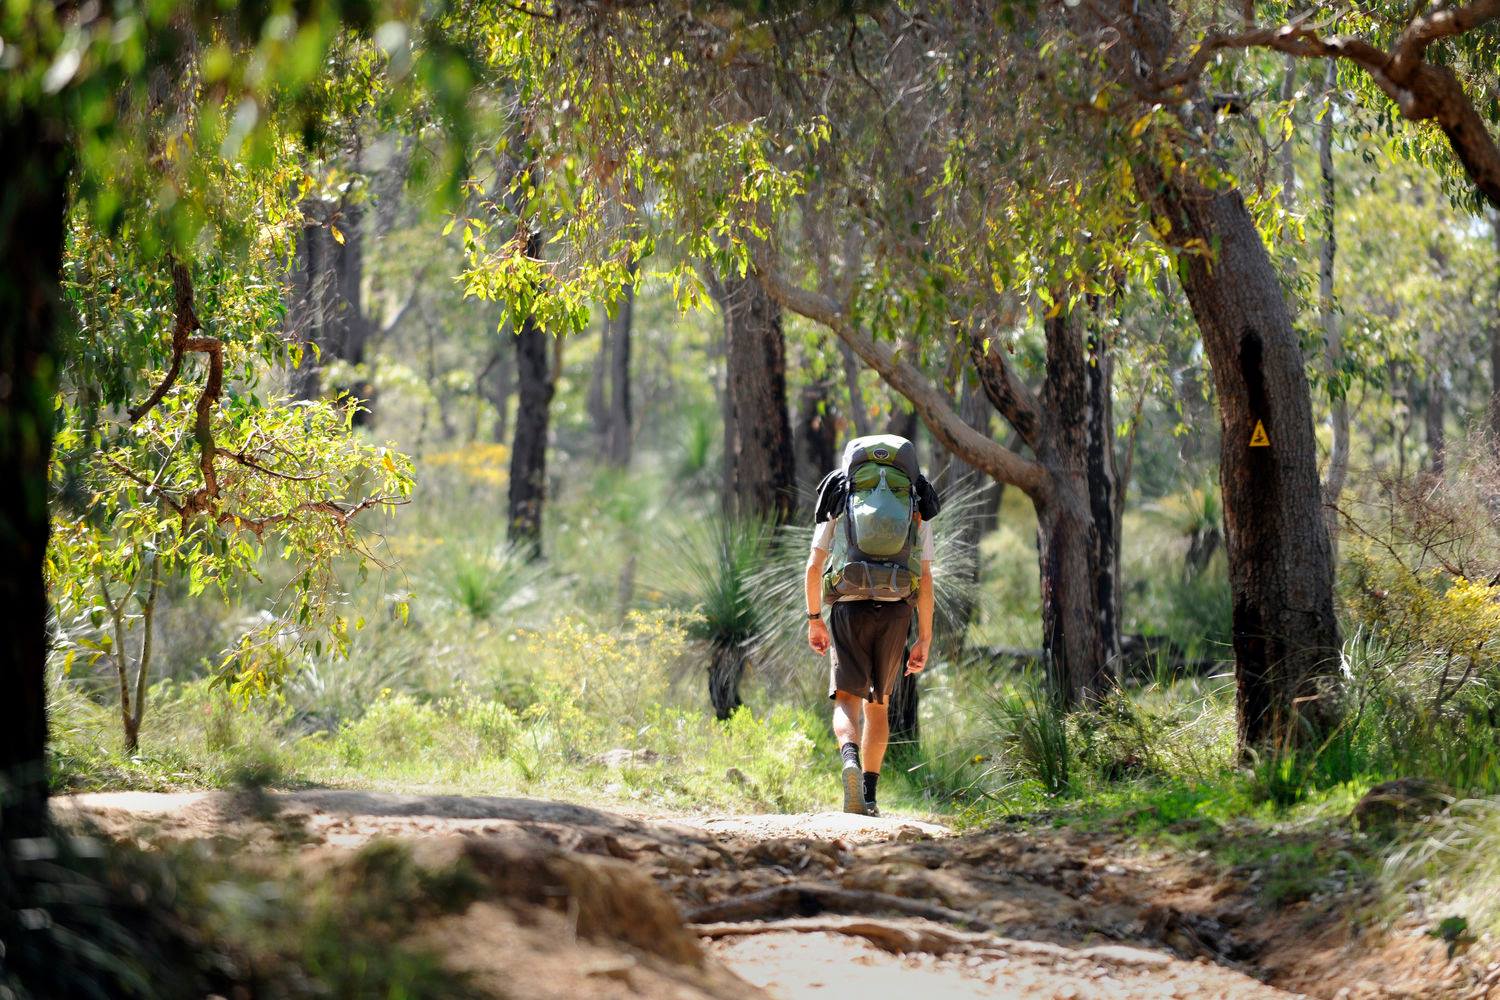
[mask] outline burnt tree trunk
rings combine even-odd
[[[734,516],[763,518],[778,524],[789,522],[795,511],[795,459],[786,395],[785,351],[781,307],[765,292],[753,270],[747,276],[726,275],[710,286],[724,318],[726,373],[724,408],[725,432],[725,510]]]
[[[550,360],[548,335],[530,318],[526,318],[515,335],[518,405],[515,423],[508,488],[508,540],[534,560],[541,557],[542,518],[546,483],[546,458],[550,421],[550,405],[555,389],[554,375]],[[543,251],[541,234],[534,231],[528,236],[526,254],[539,260]]]
[[[1324,521],[1309,389],[1301,348],[1271,260],[1238,190],[1209,190],[1185,175],[1166,176],[1144,168],[1136,174],[1142,195],[1170,224],[1170,238],[1185,247],[1178,273],[1198,324],[1212,369],[1221,418],[1221,479],[1232,594],[1239,736],[1242,749],[1313,745],[1336,724],[1340,637],[1333,606],[1331,545]],[[1257,423],[1265,426],[1269,447],[1250,446]],[[1212,258],[1196,248],[1215,247]]]
[[[740,646],[714,646],[712,653],[709,671],[709,697],[717,719],[727,721],[742,704],[739,689],[745,667],[745,653]]]
[[[11,625],[0,652],[0,679],[6,692],[0,700],[0,840],[42,835],[46,823],[47,801],[45,662],[48,645],[48,601],[43,565],[49,537],[47,486],[55,414],[53,401],[58,375],[57,344],[70,148],[62,129],[35,111],[23,108],[0,110],[0,220],[0,438],[0,473],[9,485],[0,494],[0,595]]]

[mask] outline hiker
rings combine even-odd
[[[829,695],[833,702],[833,730],[840,744],[845,812],[879,816],[876,798],[879,775],[889,736],[888,701],[900,669],[915,605],[919,634],[904,662],[907,675],[921,672],[927,663],[932,635],[934,604],[932,581],[933,546],[931,520],[941,506],[936,492],[920,473],[914,444],[893,434],[856,438],[845,445],[840,468],[829,473],[819,485],[813,538],[805,578],[809,645],[819,656],[831,652]],[[826,624],[823,618],[824,605],[831,605]]]

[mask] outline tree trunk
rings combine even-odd
[[[1348,470],[1350,450],[1350,418],[1348,400],[1340,370],[1343,354],[1340,321],[1335,307],[1334,290],[1334,273],[1336,253],[1336,193],[1333,157],[1333,111],[1330,106],[1319,125],[1318,148],[1322,189],[1322,211],[1324,231],[1319,262],[1319,309],[1325,344],[1325,359],[1328,372],[1333,377],[1330,415],[1332,436],[1330,455],[1322,486],[1325,522],[1330,544],[1330,558],[1336,569],[1339,531],[1339,505]],[[1331,59],[1326,64],[1325,86],[1330,103],[1336,90],[1337,63]]]
[[[1108,679],[1112,680],[1120,649],[1121,545],[1121,519],[1123,505],[1118,502],[1120,486],[1115,453],[1115,425],[1112,401],[1113,375],[1113,354],[1104,333],[1096,328],[1087,339],[1086,368],[1088,396],[1087,481],[1093,526],[1097,627],[1097,641],[1108,656],[1105,662],[1111,667]]]
[[[742,703],[739,688],[744,670],[744,653],[739,647],[717,647],[713,650],[709,671],[709,691],[711,704],[718,719],[726,721]]]
[[[1427,374],[1426,396],[1424,411],[1425,434],[1428,453],[1428,473],[1440,480],[1445,473],[1446,448],[1445,421],[1447,402],[1447,391],[1443,381],[1443,373],[1435,368]]]
[[[1183,247],[1178,274],[1197,321],[1212,368],[1221,417],[1221,477],[1232,593],[1240,745],[1242,749],[1313,745],[1336,724],[1340,638],[1333,605],[1331,550],[1324,519],[1310,397],[1301,349],[1274,267],[1238,190],[1209,190],[1184,173],[1168,177],[1144,164],[1136,175],[1141,194],[1170,225],[1169,237]],[[1259,424],[1269,437],[1269,447],[1251,447],[1251,438]],[[1211,258],[1200,248],[1216,248]]]
[[[839,340],[839,347],[849,401],[849,414],[856,436],[865,436],[871,433],[868,409],[860,383],[861,366],[854,352],[846,342]]]
[[[631,362],[633,310],[636,289],[634,277],[637,272],[637,265],[631,265],[632,279],[622,290],[615,314],[606,324],[606,334],[610,344],[609,395],[604,454],[611,465],[621,468],[628,466],[631,460],[633,436],[633,420],[631,390]]]
[[[1096,702],[1113,691],[1119,650],[1118,589],[1114,581],[1116,533],[1113,527],[1113,435],[1108,406],[1097,413],[1101,400],[1108,401],[1110,385],[1108,367],[1097,369],[1104,347],[1086,343],[1082,308],[1046,320],[1047,373],[1040,402],[1040,428],[1033,450],[1048,473],[1050,489],[1033,499],[1037,518],[1044,650],[1052,694],[1067,709]],[[1097,474],[1108,481],[1090,482]]]
[[[607,315],[600,329],[599,346],[593,363],[588,387],[585,397],[585,409],[593,426],[594,437],[601,457],[605,453],[609,436],[609,412],[607,383],[610,368],[611,342],[610,321]]]
[[[765,291],[753,270],[744,277],[727,275],[711,286],[724,318],[726,367],[725,412],[725,510],[733,516],[764,518],[778,524],[791,520],[796,504],[793,440],[786,399],[785,350],[781,309]]]
[[[809,380],[801,389],[798,424],[796,428],[799,446],[797,451],[807,473],[801,480],[811,488],[828,472],[838,466],[839,458],[836,422],[831,400],[832,386],[826,376]]]
[[[897,406],[892,414],[885,429],[886,433],[893,434],[915,442],[919,420],[918,416],[914,409],[903,409]]]
[[[550,406],[555,387],[549,352],[548,335],[529,317],[521,325],[515,336],[518,392],[519,399],[511,458],[508,494],[508,540],[533,560],[541,557],[542,516],[546,483],[546,460],[550,418]],[[528,237],[526,254],[540,260],[543,250],[540,232],[532,232]]]
[[[7,639],[0,647],[0,677],[6,692],[0,700],[0,839],[40,836],[45,830],[47,805],[45,662],[48,645],[48,603],[43,564],[49,536],[47,491],[58,367],[57,346],[70,148],[63,131],[36,111],[0,109],[0,217],[0,435],[0,473],[10,485],[0,493],[0,598],[10,622]]]
[[[362,291],[363,271],[362,229],[365,211],[361,205],[325,200],[304,201],[302,210],[306,219],[289,276],[289,302],[285,328],[289,336],[301,343],[316,346],[316,353],[309,348],[293,377],[293,389],[300,398],[311,399],[322,393],[322,371],[331,360],[356,365],[364,364],[372,326],[364,310]],[[369,423],[372,413],[374,388],[367,380],[333,387],[335,391],[349,394],[357,401],[356,426]]]
[[[495,418],[491,431],[492,440],[498,443],[505,443],[508,438],[508,404],[511,387],[512,347],[502,339],[495,345],[485,366],[476,377],[475,394],[490,403],[495,408]],[[472,438],[479,438],[481,412],[477,407]]]

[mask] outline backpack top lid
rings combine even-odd
[[[891,434],[876,434],[853,439],[846,444],[842,459],[842,472],[847,477],[856,466],[871,461],[892,466],[904,472],[913,483],[920,477],[920,470],[915,445],[906,438]]]

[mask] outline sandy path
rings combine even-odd
[[[57,799],[61,813],[86,816],[113,834],[148,840],[240,836],[251,849],[340,852],[381,836],[437,843],[446,838],[588,859],[649,874],[688,919],[787,888],[813,887],[753,913],[699,918],[704,951],[743,985],[728,989],[712,961],[703,976],[673,979],[671,993],[684,997],[893,998],[1047,997],[1056,1000],[1154,1000],[1177,997],[1261,1000],[1294,996],[1254,980],[1225,928],[1189,909],[1142,906],[1152,874],[1110,855],[1095,842],[1055,835],[1044,852],[1027,836],[1007,831],[961,837],[933,824],[895,817],[867,818],[838,814],[727,816],[657,816],[521,798],[398,795],[347,790],[308,790],[284,793],[99,793]],[[562,973],[542,995],[641,996],[665,982],[660,963],[574,982]],[[538,937],[539,968],[577,968],[581,959]],[[499,919],[476,906],[455,941],[470,940]],[[625,943],[594,940],[588,967],[599,968],[598,953],[638,955]],[[470,968],[485,958],[454,947],[455,960]]]

